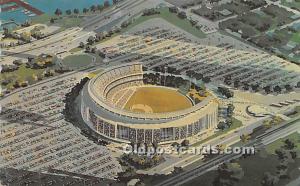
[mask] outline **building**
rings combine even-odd
[[[88,82],[83,89],[81,95],[81,113],[84,120],[89,126],[101,136],[106,138],[112,141],[130,143],[130,142],[139,143],[169,143],[185,139],[197,135],[203,135],[207,136],[208,133],[212,134],[218,123],[218,103],[217,99],[214,95],[210,95],[199,103],[195,104],[188,108],[171,112],[155,113],[141,113],[125,110],[124,106],[128,100],[134,93],[134,88],[146,86],[143,82],[143,75],[148,72],[143,72],[142,65],[137,63],[118,66],[111,68],[99,74]]]

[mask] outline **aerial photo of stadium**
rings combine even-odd
[[[300,186],[300,0],[0,0],[0,186],[172,186]]]
[[[216,97],[209,93],[205,92],[202,100],[193,96],[191,88],[194,83],[188,80],[182,80],[191,86],[186,89],[181,86],[178,88],[161,85],[157,85],[145,83],[147,75],[151,72],[143,71],[142,65],[138,63],[126,64],[111,68],[99,74],[91,80],[82,92],[81,112],[84,119],[87,124],[101,135],[114,141],[125,142],[167,143],[201,134],[206,135],[212,131],[218,124],[218,102]],[[160,77],[160,82],[164,83],[165,79]]]

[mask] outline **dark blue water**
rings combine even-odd
[[[81,13],[83,8],[88,8],[92,5],[104,4],[102,3],[106,0],[23,0],[26,2],[45,13],[50,14],[54,14],[55,10],[58,8],[62,10],[64,12],[69,9],[73,10],[74,8],[78,8]],[[1,12],[0,15],[0,20],[4,23],[10,20],[13,20],[18,23],[23,23],[23,22],[32,18],[35,17],[34,15],[28,16],[33,13],[29,13],[25,14],[22,7],[15,10],[8,12]],[[113,0],[109,0],[110,4]]]

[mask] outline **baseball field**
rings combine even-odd
[[[192,105],[191,101],[185,96],[180,93],[176,90],[162,87],[139,87],[135,92],[130,98],[126,104],[124,108],[131,111],[143,113],[160,113],[177,111],[191,107]]]

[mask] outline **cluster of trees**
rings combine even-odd
[[[84,48],[86,53],[101,53],[101,51],[97,51],[97,48],[91,46],[94,45],[94,44],[112,36],[112,35],[116,33],[120,33],[121,31],[122,30],[118,27],[116,25],[113,29],[108,32],[102,32],[98,33],[94,36],[91,36],[87,39],[86,44],[84,42],[80,42],[79,47],[80,48]]]
[[[1,66],[3,67],[2,68],[1,73],[10,72],[11,72],[15,71],[19,69],[19,66],[17,65],[9,65],[5,64]]]
[[[180,71],[178,70],[174,67],[173,67],[162,65],[158,66],[157,66],[152,69],[156,72],[167,73],[173,74],[180,75]]]
[[[164,160],[163,156],[161,155],[156,154],[152,156],[141,155],[135,154],[127,154],[122,156],[122,159],[127,162],[131,165],[138,169],[146,169],[151,168],[157,165]]]
[[[182,78],[182,77],[170,75],[164,76],[163,74],[157,73],[147,73],[149,74],[144,74],[144,78],[143,80],[145,84],[161,85],[169,87],[173,87],[177,88],[184,87],[188,86],[189,88],[190,83],[189,81]]]
[[[280,148],[275,150],[275,154],[277,155],[279,163],[276,167],[276,174],[274,175],[269,172],[265,172],[262,180],[261,183],[264,186],[272,186],[276,185],[279,181],[281,179],[287,179],[289,178],[288,171],[289,165],[290,163],[294,163],[296,158],[297,158],[297,146],[294,142],[289,139],[287,139],[284,141],[284,145]]]
[[[75,102],[77,97],[78,97],[80,92],[84,86],[89,80],[89,78],[85,77],[78,83],[73,87],[71,91],[67,93],[64,100],[62,101],[65,103],[65,107],[62,113],[64,114],[66,121],[67,121],[73,124],[77,127],[81,129],[81,133],[90,140],[99,145],[104,145],[104,146],[108,144],[109,143],[103,140],[100,140],[97,134],[84,124],[81,123],[81,118],[79,117],[77,105]]]
[[[223,130],[231,127],[233,123],[233,112],[235,108],[233,104],[229,104],[227,107],[227,112],[226,110],[227,116],[226,114],[226,119],[225,121],[221,121],[218,125],[217,128],[221,130]]]
[[[188,147],[190,145],[190,141],[186,139],[184,139],[180,144],[176,142],[175,142],[170,145],[176,149],[178,149],[180,147]]]
[[[241,88],[244,90],[253,90],[251,91],[257,92],[262,91],[267,94],[276,93],[278,94],[285,90],[285,91],[289,92],[293,90],[295,88],[299,88],[300,86],[300,82],[298,82],[298,83],[295,87],[289,84],[278,86],[280,85],[269,86],[271,85],[262,86],[258,84],[254,84],[242,83],[239,81],[234,81],[232,84],[231,80],[225,78],[225,79],[224,83],[227,85],[233,85],[234,88]]]
[[[204,76],[203,74],[199,73],[196,72],[192,70],[188,70],[187,72],[186,70],[186,75],[190,77],[196,78],[197,80],[201,80],[205,83],[207,83],[211,82],[211,78],[208,76]]]
[[[3,28],[3,38],[10,38],[18,40],[19,40],[21,41],[17,43],[20,44],[27,43],[31,42],[31,34],[26,32],[21,32],[23,33],[19,34],[15,32],[14,32],[7,28]]]
[[[138,154],[138,152],[132,152],[128,154],[124,154],[121,159],[127,163],[128,163],[138,169],[145,169],[153,167],[164,161],[164,159],[162,155],[156,153],[158,146],[158,144],[154,142],[155,143],[133,143],[133,142],[130,144],[132,149],[139,149],[143,148],[144,150],[145,151],[141,154]]]
[[[186,13],[183,11],[178,11],[180,10],[176,7],[170,7],[169,10],[169,12],[177,14],[178,17],[182,19],[186,19],[187,17]]]
[[[159,9],[153,8],[149,8],[151,9],[145,9],[143,12],[142,16],[149,16],[153,15],[160,14],[160,13]]]
[[[218,87],[218,91],[224,96],[227,98],[230,98],[234,96],[234,93],[232,91],[225,87]]]
[[[228,162],[229,163],[224,163],[219,166],[218,169],[218,175],[215,179],[213,183],[214,186],[235,186],[239,185],[239,181],[244,177],[244,172],[242,168],[238,163],[234,163]]]
[[[85,14],[90,11],[93,12],[100,11],[100,12],[104,10],[104,9],[109,7],[110,5],[109,1],[105,0],[103,4],[93,5],[92,4],[90,8],[83,8],[82,12]],[[77,15],[81,12],[80,11],[78,8],[74,8],[76,9],[73,9],[73,11],[70,9],[66,10],[65,13],[67,15],[71,15],[72,13],[76,15]],[[54,13],[55,15],[60,16],[64,13],[63,12],[61,9],[57,8]],[[114,0],[113,3],[115,4],[120,1]]]
[[[125,21],[121,23],[121,28],[125,28],[129,26],[131,23],[131,21],[129,20],[127,21]]]
[[[204,1],[202,0],[195,0],[191,1],[182,1],[183,4],[180,6],[184,9],[187,9],[189,7],[196,6],[194,5],[200,4]]]
[[[283,119],[279,116],[273,116],[272,119],[264,120],[263,124],[265,128],[270,128],[275,125],[277,125],[283,122]]]
[[[44,33],[42,33],[40,28],[38,27],[33,28],[30,32],[31,36],[36,39],[41,39],[45,37]]]
[[[28,63],[27,61],[26,66],[27,68],[38,69],[42,69],[56,65],[55,64],[56,59],[57,61],[57,56],[53,55],[46,54],[42,54],[38,56],[33,58],[32,57],[28,57]]]

